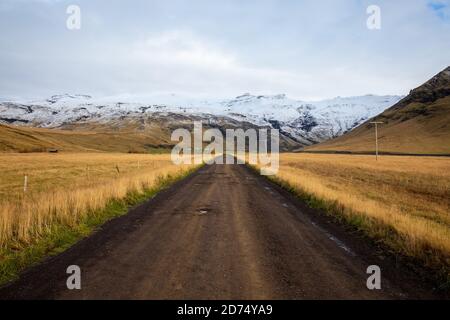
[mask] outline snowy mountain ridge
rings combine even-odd
[[[305,145],[319,142],[341,135],[357,126],[366,120],[382,112],[399,101],[402,96],[382,96],[370,95],[354,97],[339,97],[321,101],[309,102],[292,99],[283,94],[275,95],[252,95],[247,93],[231,99],[203,99],[173,94],[163,94],[143,96],[123,96],[96,98],[88,95],[70,94],[55,95],[45,100],[0,102],[0,122],[12,124],[52,128],[65,127],[63,125],[90,122],[108,123],[108,121],[126,118],[139,118],[175,114],[198,116],[207,119],[212,119],[216,117],[227,118],[237,121],[246,122],[259,126],[268,126],[279,129],[281,133]]]

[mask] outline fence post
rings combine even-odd
[[[23,189],[24,193],[27,192],[28,182],[28,175],[25,175],[24,178],[24,184]]]

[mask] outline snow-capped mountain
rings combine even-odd
[[[41,101],[12,101],[0,103],[0,122],[14,124],[53,128],[80,123],[93,122],[106,124],[110,121],[131,118],[143,118],[150,119],[154,117],[168,116],[177,114],[199,116],[204,119],[211,119],[218,118],[250,123],[259,126],[269,126],[280,130],[282,134],[303,144],[307,145],[338,136],[352,129],[368,119],[382,112],[399,101],[403,97],[397,96],[379,96],[371,95],[343,98],[339,97],[332,99],[314,102],[308,102],[291,99],[284,95],[257,95],[245,94],[232,99],[201,99],[171,94],[165,94],[146,96],[128,96],[101,98],[94,98],[88,95],[56,95]]]

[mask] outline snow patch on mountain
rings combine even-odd
[[[232,99],[203,99],[173,94],[165,94],[141,96],[121,96],[100,98],[79,94],[71,94],[55,95],[47,99],[30,101],[12,101],[0,103],[0,122],[14,124],[53,128],[75,123],[92,121],[106,123],[111,120],[115,120],[130,117],[150,117],[157,113],[196,115],[208,118],[225,117],[238,121],[247,122],[260,126],[270,126],[280,130],[282,134],[290,137],[304,144],[310,144],[320,142],[341,135],[357,126],[368,119],[382,112],[399,101],[402,96],[382,96],[370,95],[355,97],[339,97],[321,101],[309,102],[292,99],[283,94],[275,95],[252,95],[247,93]]]

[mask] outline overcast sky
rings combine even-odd
[[[255,94],[270,94],[285,93],[292,97],[306,100],[368,94],[405,94],[450,64],[450,0],[369,0],[277,0],[132,0],[128,1],[110,0],[0,0],[0,98],[38,98],[60,93],[83,93],[99,96],[126,94],[147,94],[169,92],[202,96],[229,97],[248,92]],[[73,3],[81,8],[81,30],[70,30],[66,27],[67,7]],[[366,25],[367,15],[366,10],[371,3],[381,7],[381,30],[369,30]]]

